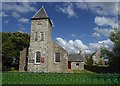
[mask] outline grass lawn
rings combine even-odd
[[[75,71],[75,73],[64,74],[60,73],[61,74],[55,73],[35,73],[19,72],[3,72],[2,75],[2,84],[120,84],[120,74],[98,74],[90,72],[83,71],[79,72],[81,71]]]

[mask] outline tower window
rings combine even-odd
[[[41,22],[37,24],[41,26],[43,24]]]
[[[55,62],[60,62],[60,53],[55,53]]]
[[[37,41],[37,32],[35,32],[35,41]]]
[[[40,63],[40,60],[41,54],[38,50],[36,53],[36,63]]]
[[[40,40],[43,41],[44,41],[44,33],[42,32],[40,32]]]

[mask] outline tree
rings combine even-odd
[[[6,69],[12,67],[18,68],[19,64],[19,54],[21,53],[18,53],[26,47],[30,45],[29,44],[30,35],[26,33],[14,32],[15,33],[6,32],[2,32],[2,63],[3,69]]]
[[[120,29],[113,29],[115,30],[111,33],[110,38],[111,40],[114,44],[114,46],[112,54],[112,58],[110,60],[110,66],[116,67],[120,69]]]
[[[87,59],[87,60],[86,64],[90,66],[94,65],[93,64],[93,61],[92,56],[88,58]]]
[[[107,56],[109,59],[111,58],[112,54],[113,53],[106,48],[105,47],[101,47],[100,52],[101,52],[100,57],[102,58],[103,56],[103,58]]]
[[[113,52],[108,50],[107,48],[103,47],[102,46],[100,50],[101,54],[100,57],[104,59],[105,65],[109,65],[112,57],[113,56]]]
[[[13,52],[14,50],[14,46],[9,38],[9,33],[2,33],[2,62],[3,68],[6,67],[4,68],[11,66],[12,62],[12,55],[13,57],[15,52]]]

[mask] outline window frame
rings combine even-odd
[[[80,66],[80,63],[77,63],[75,64],[77,68],[78,67]]]
[[[54,63],[60,63],[61,59],[60,60],[61,56],[59,52],[57,52],[54,54]],[[56,54],[58,54],[59,53],[59,62],[56,62]]]
[[[37,56],[37,52],[39,52],[40,53],[40,57],[38,58],[41,58],[41,53],[40,51],[36,51],[35,54],[35,61],[34,59],[35,63],[36,64],[40,64],[41,63],[39,59],[39,62],[36,62]]]
[[[44,41],[45,39],[45,37],[43,36],[45,36],[44,33],[45,32],[40,32],[40,41]]]

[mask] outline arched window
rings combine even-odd
[[[40,63],[40,60],[41,54],[38,50],[36,53],[36,63]]]

